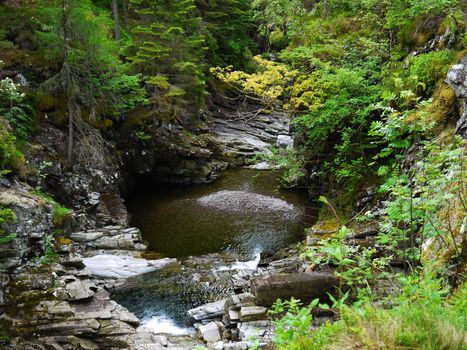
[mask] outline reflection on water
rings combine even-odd
[[[129,200],[128,207],[133,216],[133,225],[141,229],[144,238],[149,241],[151,250],[169,256],[183,259],[160,270],[130,279],[123,287],[113,293],[113,298],[137,315],[145,326],[159,332],[179,334],[187,331],[187,310],[232,294],[232,276],[239,270],[255,270],[258,265],[260,252],[273,252],[303,239],[304,227],[313,224],[313,212],[306,194],[292,191],[277,191],[278,172],[244,169],[226,172],[215,184],[185,188],[150,188],[142,185]],[[200,256],[187,259],[188,256]]]
[[[226,172],[215,184],[185,188],[149,188],[141,186],[137,192],[133,194],[128,202],[128,206],[133,218],[132,224],[141,229],[144,238],[149,242],[151,250],[173,257],[183,257],[223,251],[232,251],[250,256],[256,251],[275,251],[301,239],[304,227],[312,222],[306,217],[307,198],[306,194],[292,191],[277,191],[278,172],[243,169]]]

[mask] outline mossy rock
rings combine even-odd
[[[433,121],[438,122],[447,121],[450,119],[457,120],[457,97],[453,89],[447,84],[443,81],[439,81],[437,85],[433,94],[433,103],[430,109],[431,114]]]
[[[141,258],[143,258],[149,260],[156,260],[161,259],[165,257],[162,253],[150,251],[148,251],[141,254]]]
[[[325,238],[327,236],[333,235],[334,234],[338,232],[341,227],[341,225],[340,221],[335,218],[327,218],[329,219],[324,219],[317,222],[310,230],[311,234]]]
[[[62,236],[58,236],[57,238],[56,236],[56,240],[58,244],[63,245],[69,245],[73,243],[73,241],[68,238]]]

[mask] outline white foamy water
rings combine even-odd
[[[260,260],[261,252],[257,251],[255,253],[255,258],[254,260],[246,261],[239,261],[237,260],[233,265],[229,266],[223,266],[217,269],[219,271],[240,270],[257,271]]]
[[[143,320],[141,327],[142,327],[154,333],[159,334],[166,334],[178,336],[189,335],[193,333],[193,329],[180,327],[169,317],[166,315],[161,315]]]
[[[214,209],[233,212],[254,213],[270,213],[295,214],[299,211],[295,206],[281,199],[250,192],[242,191],[223,190],[202,197],[197,200],[201,205],[210,207]]]

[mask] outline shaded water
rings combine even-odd
[[[150,188],[142,185],[128,201],[128,208],[132,215],[132,225],[140,228],[151,250],[166,256],[180,258],[178,262],[157,271],[130,279],[123,287],[113,293],[113,298],[138,316],[146,326],[158,332],[179,333],[187,330],[187,310],[221,298],[233,292],[231,280],[238,269],[251,269],[259,252],[274,252],[302,239],[304,235],[304,227],[312,225],[314,218],[312,208],[305,193],[278,190],[279,172],[243,169],[225,172],[215,184],[184,188]],[[249,260],[247,264],[236,262]]]
[[[261,171],[250,169],[226,171],[221,178],[213,184],[186,188],[141,188],[128,200],[128,208],[132,215],[132,224],[141,229],[143,236],[149,243],[150,249],[170,257],[183,257],[225,251],[232,251],[250,256],[259,251],[274,251],[300,240],[303,236],[303,230],[306,225],[311,223],[312,218],[307,217],[308,198],[305,193],[293,191],[278,191],[278,173],[273,171]]]

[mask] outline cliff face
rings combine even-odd
[[[45,250],[47,236],[53,232],[52,213],[52,209],[51,205],[38,196],[31,194],[28,188],[19,184],[8,184],[7,182],[8,187],[0,186],[0,206],[9,208],[16,213],[17,219],[15,223],[5,224],[3,228],[6,232],[15,234],[15,239],[7,243],[0,244],[0,314],[4,311],[6,306],[10,303],[7,287],[10,281],[12,274],[23,272],[31,268],[34,263],[34,259]]]

